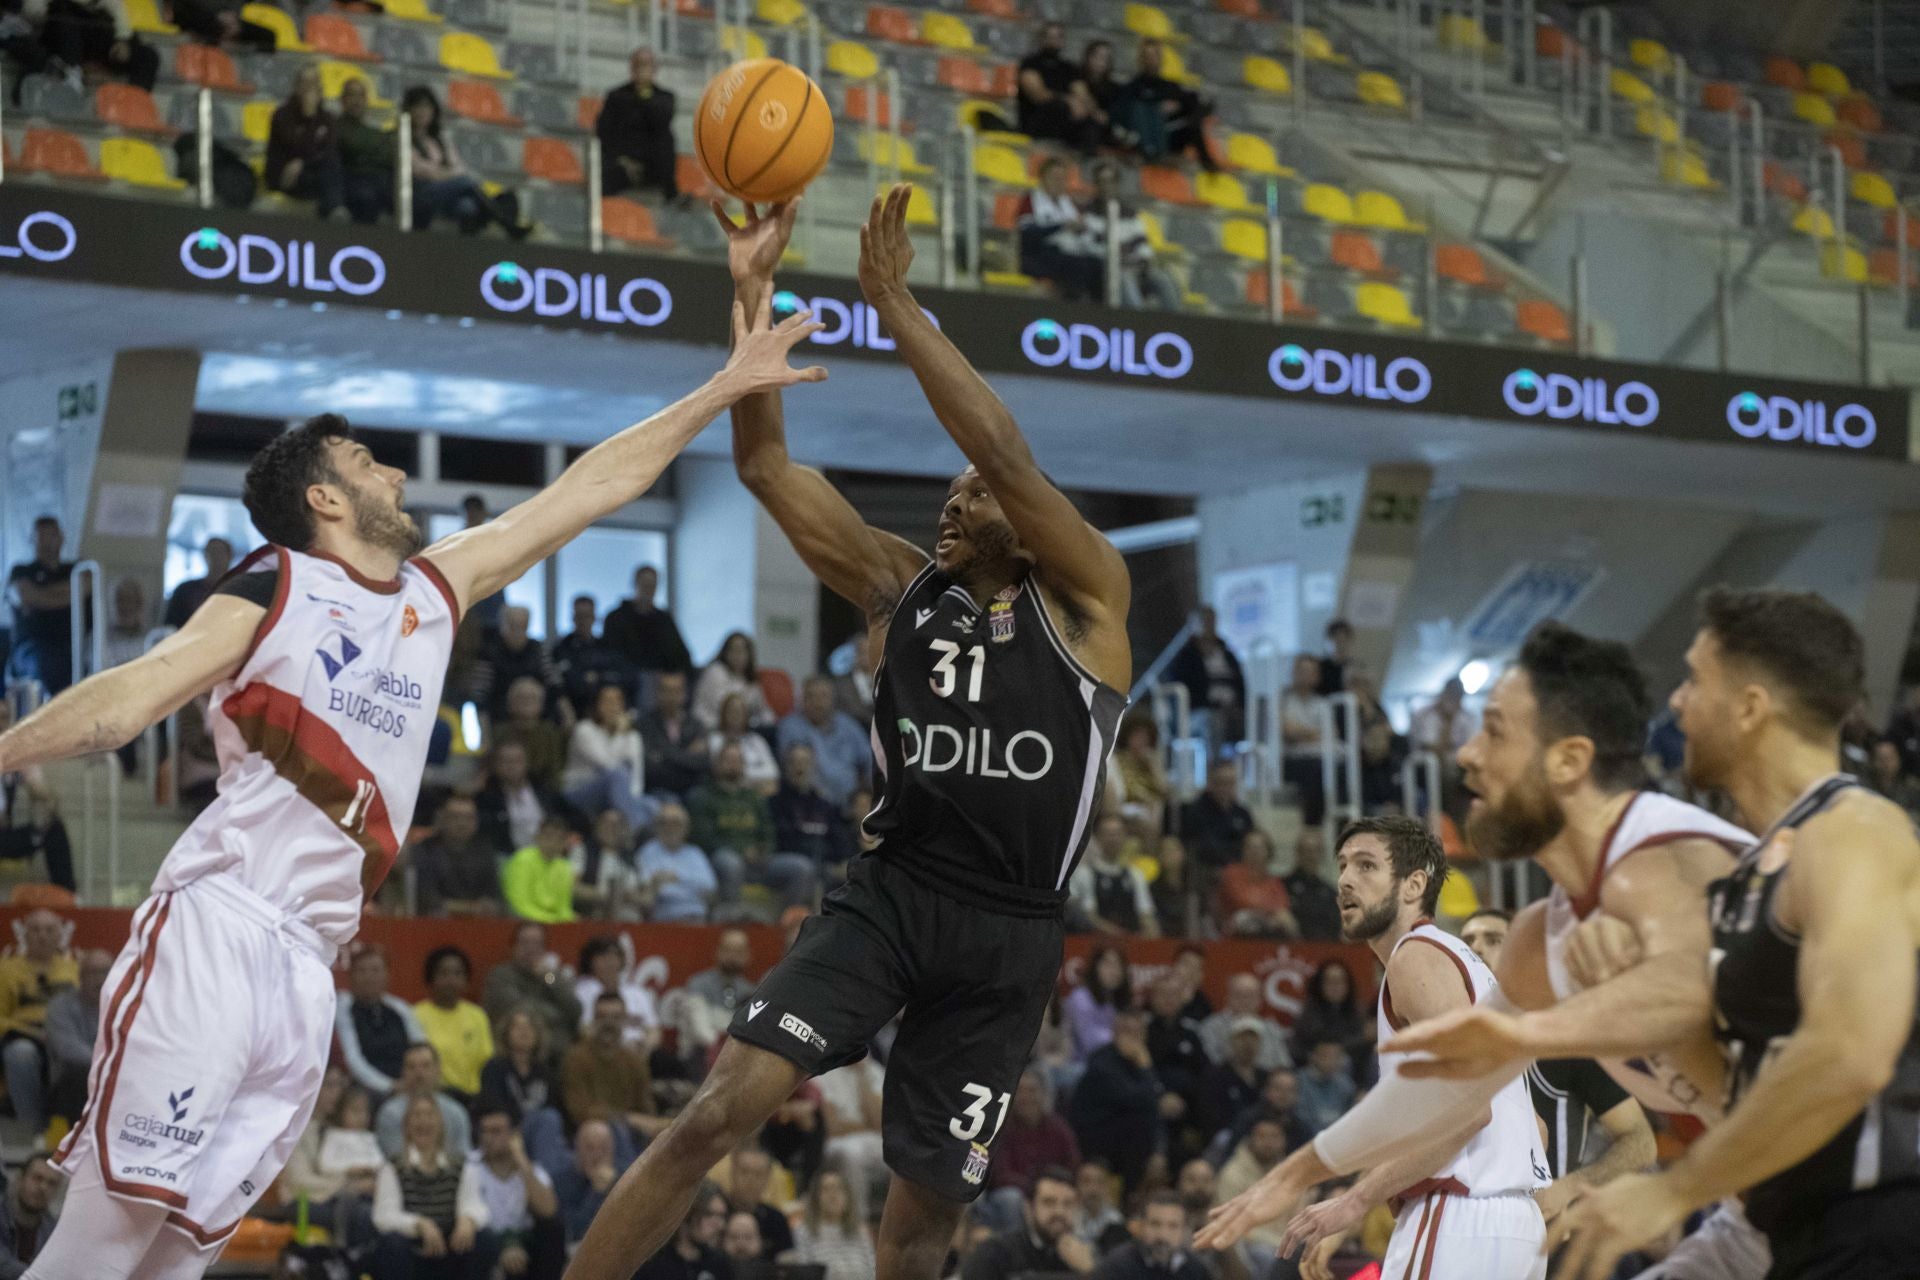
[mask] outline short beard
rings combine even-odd
[[[1365,908],[1360,921],[1350,929],[1343,926],[1343,938],[1353,942],[1367,942],[1384,934],[1396,922],[1398,915],[1398,902],[1390,895],[1373,906]]]
[[[1466,836],[1474,851],[1490,861],[1513,861],[1533,857],[1564,830],[1567,816],[1548,788],[1542,763],[1535,759],[1521,779],[1497,806],[1485,801],[1467,817]]]
[[[364,496],[358,489],[343,485],[352,511],[355,536],[368,545],[391,553],[404,560],[418,553],[424,545],[424,538],[417,522],[403,512],[395,512]]]
[[[1019,551],[1017,538],[1010,524],[1003,520],[982,526],[966,536],[972,553],[951,568],[948,575],[963,586],[972,582],[1004,562],[1017,556]]]

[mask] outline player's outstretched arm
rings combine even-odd
[[[213,595],[181,628],[139,657],[80,681],[0,736],[0,775],[66,758],[115,749],[239,669],[267,612],[263,607],[230,595]]]
[[[781,395],[776,389],[743,397],[732,406],[733,450],[738,475],[783,530],[807,567],[830,588],[860,608],[870,620],[889,616],[907,583],[926,564],[926,554],[895,535],[870,527],[818,470],[793,463],[787,451]],[[759,211],[747,204],[744,223],[736,224],[716,200],[712,209],[727,238],[736,299],[752,315],[773,296],[773,273],[792,231],[799,202],[790,202]]]
[[[912,186],[902,183],[875,200],[861,232],[860,281],[864,296],[894,337],[901,356],[915,374],[942,425],[986,481],[1013,528],[1026,545],[1045,548],[1044,569],[1049,584],[1089,610],[1123,621],[1131,590],[1122,555],[1082,518],[1071,502],[1043,475],[1010,411],[952,342],[923,314],[905,283],[914,254],[905,221]]]
[[[462,605],[490,596],[578,535],[583,529],[644,494],[673,459],[714,417],[744,396],[797,383],[823,381],[827,375],[821,366],[795,369],[788,364],[790,350],[820,328],[804,311],[772,326],[768,298],[755,313],[733,308],[734,348],[726,365],[703,385],[674,404],[596,445],[539,493],[483,525],[455,533],[429,550],[428,556],[454,588]]]

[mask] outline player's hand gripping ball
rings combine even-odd
[[[759,58],[736,63],[712,78],[702,95],[693,124],[697,159],[712,182],[733,197],[756,203],[776,203],[794,198],[823,170],[830,156],[834,132],[830,107],[820,90],[804,72],[777,58]]]

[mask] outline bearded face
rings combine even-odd
[[[1531,858],[1563,831],[1567,817],[1547,782],[1543,760],[1537,755],[1513,783],[1495,799],[1477,794],[1467,817],[1466,833],[1475,851],[1490,860],[1505,861]]]

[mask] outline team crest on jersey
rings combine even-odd
[[[961,1178],[970,1185],[980,1185],[983,1181],[989,1165],[989,1150],[984,1144],[973,1142],[962,1166]]]
[[[402,638],[410,637],[418,627],[419,620],[415,607],[409,604],[403,608],[401,627]]]
[[[1010,642],[1015,637],[1015,617],[1013,606],[1021,591],[1021,584],[1016,583],[1006,587],[996,594],[989,606],[990,639],[996,643]]]

